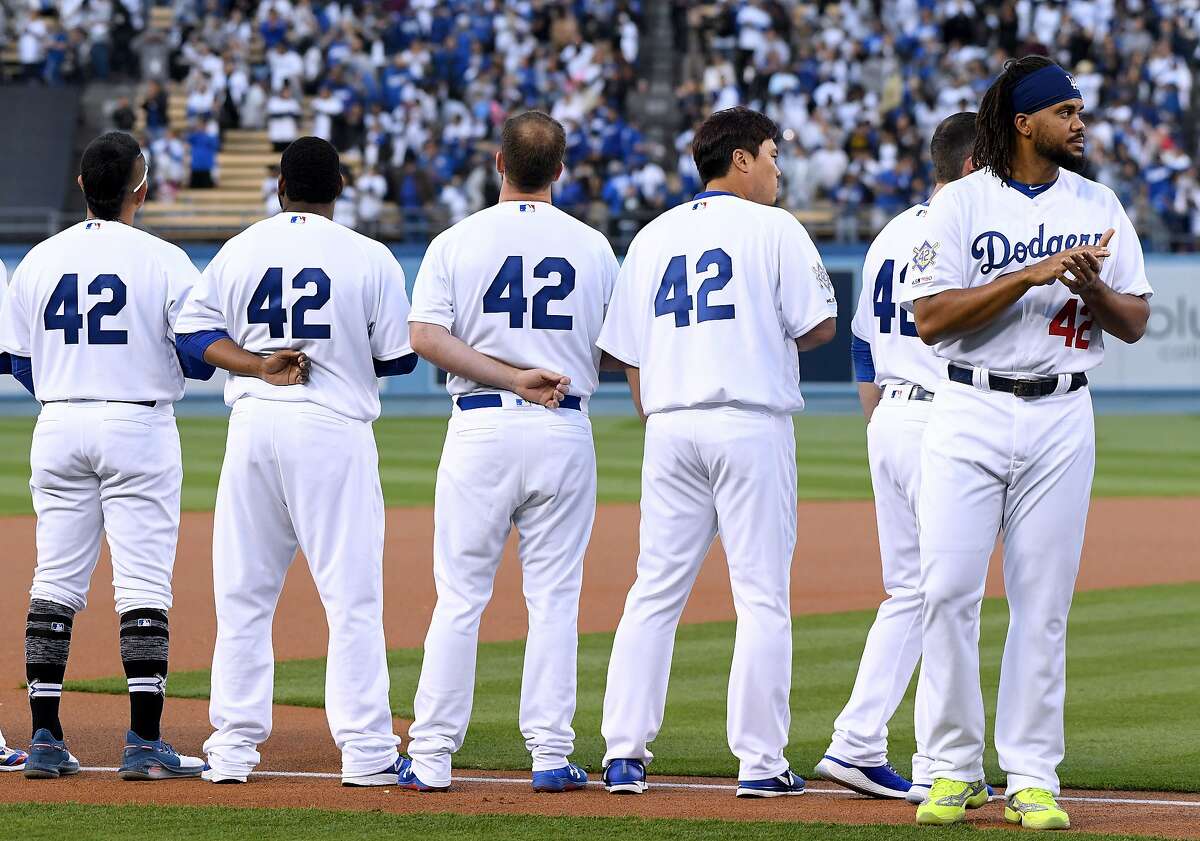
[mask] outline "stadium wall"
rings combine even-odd
[[[1130,346],[1109,338],[1104,365],[1090,375],[1097,395],[1119,398],[1120,411],[1161,411],[1194,405],[1200,396],[1200,255],[1147,255],[1147,273],[1156,291],[1146,337],[1140,343]],[[855,409],[849,353],[849,323],[858,298],[865,247],[839,246],[821,248],[840,303],[838,336],[832,343],[803,357],[802,375],[808,395],[825,400],[827,410],[851,411]],[[446,413],[444,381],[434,367],[422,361],[412,375],[381,380],[384,396],[400,398],[413,412]],[[600,403],[610,402],[612,410],[629,411],[623,376],[608,376],[601,387]],[[410,292],[424,251],[420,247],[396,246],[392,249],[404,269]],[[215,400],[221,393],[221,377],[205,384],[189,381],[188,398]],[[216,245],[195,245],[186,247],[195,264],[202,269],[216,252]],[[11,273],[28,247],[0,246],[0,255]],[[0,377],[0,397],[17,398],[29,396],[9,377]]]

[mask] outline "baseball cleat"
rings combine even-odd
[[[5,746],[0,746],[0,772],[14,772],[23,770],[28,757],[28,753],[22,750]]]
[[[579,766],[571,762],[560,768],[533,772],[532,779],[532,787],[535,792],[559,792],[579,790],[585,788],[588,782],[588,777],[585,771]]]
[[[1067,812],[1058,805],[1054,797],[1048,790],[1039,788],[1025,788],[1007,797],[1004,816],[1007,822],[1017,824],[1029,829],[1042,830],[1069,829],[1070,821]]]
[[[754,797],[765,798],[800,795],[805,792],[805,781],[801,778],[794,775],[790,769],[774,777],[766,779],[745,781],[739,779],[736,793],[736,797]]]
[[[247,782],[247,775],[238,775],[219,771],[213,768],[206,762],[202,767],[200,777],[205,781],[217,784],[239,784]]]
[[[410,758],[400,757],[396,765],[397,775],[397,786],[425,793],[444,792],[449,790],[451,786],[432,786],[421,781],[416,775],[412,768],[412,762]]]
[[[988,787],[983,781],[967,782],[943,778],[938,778],[933,781],[928,797],[916,810],[916,822],[921,825],[947,825],[963,821],[967,809],[979,808],[989,801]]]
[[[47,729],[42,728],[35,732],[23,772],[26,779],[53,779],[78,773],[80,769],[80,763],[67,749],[64,741],[54,738]]]
[[[816,766],[815,771],[820,777],[854,791],[871,797],[883,799],[904,799],[912,786],[910,781],[899,775],[890,764],[871,766],[856,765],[826,754]]]
[[[398,758],[393,764],[378,772],[362,775],[349,776],[343,775],[341,785],[351,787],[392,786],[399,786],[399,774],[402,760]]]
[[[929,783],[918,783],[914,782],[908,791],[905,795],[905,800],[909,803],[915,805],[920,805],[927,799],[931,786]]]
[[[192,778],[200,777],[205,765],[203,759],[179,754],[172,746],[161,739],[155,740],[146,740],[139,737],[132,731],[128,730],[123,755],[123,761],[118,773],[121,779],[128,781],[143,781]]]
[[[605,789],[610,793],[619,794],[640,794],[647,790],[646,774],[644,764],[641,760],[633,759],[615,759],[604,768],[603,779]]]

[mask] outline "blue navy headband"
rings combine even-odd
[[[1043,109],[1071,99],[1082,99],[1081,94],[1072,77],[1058,65],[1051,65],[1040,69],[1024,77],[1015,84],[1012,93],[1012,104],[1014,113],[1031,114]]]

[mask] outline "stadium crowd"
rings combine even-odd
[[[356,198],[347,221],[371,228],[386,203],[450,224],[490,202],[498,189],[490,161],[501,122],[513,110],[542,107],[565,124],[568,134],[567,170],[556,192],[556,203],[613,234],[629,233],[651,215],[691,195],[698,186],[689,146],[693,126],[710,111],[741,102],[769,112],[785,130],[780,159],[786,181],[781,201],[791,209],[827,208],[839,240],[865,239],[899,210],[921,199],[930,188],[928,159],[921,152],[938,120],[957,110],[972,110],[1007,56],[1045,53],[1073,71],[1088,108],[1090,174],[1117,190],[1151,248],[1192,247],[1200,230],[1200,200],[1192,68],[1200,59],[1200,0],[1009,0],[988,4],[957,0],[849,0],[801,3],[784,0],[671,0],[678,65],[673,149],[649,144],[631,118],[631,101],[639,97],[640,0],[393,0],[387,3],[308,0],[175,0],[172,31],[148,29],[138,0],[30,0],[5,15],[3,26],[17,37],[24,78],[50,83],[121,75],[145,80],[140,103],[118,102],[113,122],[131,126],[140,107],[155,156],[158,195],[214,184],[221,132],[229,128],[263,128],[277,149],[304,132],[331,139],[347,161]],[[169,125],[165,86],[174,80],[186,89],[187,125]]]

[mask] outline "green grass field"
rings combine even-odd
[[[1200,738],[1193,712],[1200,655],[1200,583],[1083,593],[1077,597],[1070,627],[1067,711],[1068,753],[1059,773],[1070,787],[1157,790],[1200,791]],[[725,695],[732,653],[733,627],[728,623],[681,626],[678,636],[664,730],[652,747],[656,754],[653,770],[661,774],[736,776],[736,765],[725,744]],[[788,755],[796,772],[809,775],[827,746],[833,720],[849,694],[872,611],[796,617],[791,740]],[[475,706],[470,731],[455,764],[461,768],[516,769],[529,765],[517,724],[523,642],[481,645]],[[597,769],[603,752],[599,731],[601,704],[612,634],[581,636],[575,759]],[[275,698],[278,703],[318,707],[323,704],[324,660],[287,661],[277,665]],[[984,604],[982,634],[982,675],[990,732],[1007,613],[1003,600],[989,599]],[[420,649],[391,651],[392,705],[395,714],[409,718],[422,655]],[[891,759],[900,771],[908,771],[913,742],[912,688],[893,722]],[[208,671],[171,674],[172,697],[207,698],[209,685]],[[124,678],[70,684],[69,688],[123,694],[127,689]],[[985,755],[990,782],[1004,784],[993,749]]]
[[[64,838],[78,838],[90,841],[126,841],[130,838],[174,839],[185,838],[189,841],[219,841],[252,837],[257,841],[294,841],[313,838],[361,841],[370,839],[427,838],[443,841],[544,841],[549,838],[576,841],[612,841],[616,839],[654,839],[658,841],[698,841],[711,838],[728,841],[928,841],[930,830],[915,826],[850,826],[815,823],[773,822],[736,822],[626,818],[573,818],[530,816],[427,814],[406,815],[305,809],[256,809],[31,804],[0,805],[0,823],[13,837],[30,841],[60,841]],[[937,830],[938,837],[1011,838],[1005,830],[973,830],[965,826]],[[1116,841],[1147,837],[1072,832],[1072,841]],[[86,827],[86,834],[73,834],[71,827]]]
[[[1200,496],[1200,416],[1102,416],[1097,419],[1098,458],[1094,494],[1100,496]],[[799,498],[832,500],[871,498],[862,419],[854,416],[797,416]],[[444,419],[384,417],[376,424],[383,488],[388,506],[432,505],[436,469],[446,428]],[[600,502],[634,502],[638,499],[643,427],[635,418],[599,417],[592,419],[597,446]],[[186,468],[182,503],[185,510],[212,510],[223,453],[226,421],[221,417],[191,417],[178,419]],[[33,418],[0,418],[0,515],[30,513],[28,455]]]

